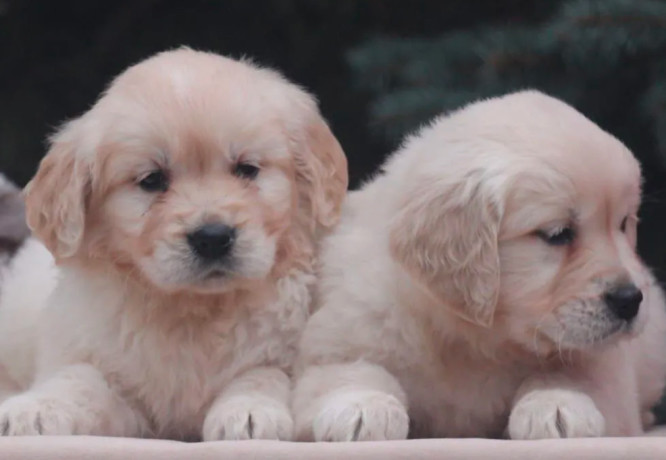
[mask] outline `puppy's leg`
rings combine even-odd
[[[295,439],[305,441],[345,441],[390,440],[407,439],[409,424],[407,408],[407,399],[398,381],[381,366],[360,361],[354,363],[317,366],[308,367],[298,380],[294,390],[292,406],[295,420]]]
[[[615,360],[616,368],[602,372],[604,366],[591,364],[588,375],[567,375],[563,374],[543,375],[527,380],[519,389],[509,418],[508,433],[512,439],[529,439],[639,435],[641,424],[637,401],[635,401],[636,389],[629,369],[625,369],[621,360]]]
[[[618,436],[633,436],[642,434],[642,422],[636,377],[633,371],[633,362],[625,347],[620,345],[599,353],[595,358],[553,374],[539,375],[527,380],[518,391],[509,421],[508,429],[510,437],[516,439],[527,439],[573,437]]]
[[[266,439],[291,440],[293,429],[292,419],[288,406],[288,402],[290,390],[290,381],[286,374],[278,368],[270,367],[262,367],[253,369],[241,375],[232,381],[214,402],[208,412],[203,425],[203,441],[221,440]]]
[[[139,436],[147,432],[147,425],[143,417],[130,408],[126,402],[110,388],[100,372],[90,365],[80,364],[64,368],[49,378],[37,384],[27,391],[7,399],[0,406],[0,435],[93,435],[116,436]]]

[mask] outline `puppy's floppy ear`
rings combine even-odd
[[[492,325],[499,291],[499,268],[498,235],[503,208],[501,194],[491,188],[492,180],[486,182],[484,170],[475,170],[451,182],[436,179],[423,181],[412,186],[390,229],[390,247],[393,257],[423,286],[437,299],[446,304],[462,317],[474,323],[488,327]]]
[[[37,173],[25,188],[27,225],[52,253],[57,260],[70,257],[76,253],[83,238],[86,214],[86,201],[90,192],[91,172],[87,161],[76,154],[79,144],[79,120],[67,124],[53,137],[49,151],[40,163]]]
[[[326,228],[331,227],[337,223],[348,184],[347,159],[339,143],[324,120],[315,108],[314,112],[310,115],[303,132],[296,143],[294,155],[296,168],[296,179],[299,184],[301,199],[307,202],[314,222]]]

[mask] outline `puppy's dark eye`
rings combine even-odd
[[[628,218],[628,215],[626,218],[625,216],[621,223],[620,230],[624,233],[626,230]]]
[[[537,235],[548,244],[554,246],[563,246],[571,244],[575,238],[575,234],[574,230],[570,227],[563,227],[557,229],[553,231],[538,231]]]
[[[242,163],[242,162],[235,165],[233,171],[236,176],[252,180],[258,175],[259,171],[259,167],[255,165],[248,163]]]
[[[139,185],[144,191],[151,192],[164,192],[168,189],[169,183],[168,178],[165,172],[161,170],[155,170],[149,174],[139,181]]]

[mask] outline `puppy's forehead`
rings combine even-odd
[[[621,142],[570,106],[559,100],[534,91],[525,91],[489,101],[486,109],[481,111],[487,124],[493,128],[492,138],[502,139],[511,155],[519,162],[528,158],[535,159],[542,164],[541,170],[533,171],[547,181],[554,171],[567,179],[576,194],[588,194],[600,196],[617,197],[629,194],[636,195],[640,193],[641,174],[639,164],[633,155]],[[558,181],[562,185],[568,181]]]
[[[246,115],[250,118],[268,117],[290,113],[295,118],[302,117],[304,109],[314,109],[315,103],[309,95],[288,81],[278,73],[270,69],[259,67],[248,61],[238,61],[218,55],[186,49],[182,49],[158,54],[128,69],[113,81],[106,95],[124,96],[139,103],[156,105],[177,105],[183,110],[194,109],[202,106],[208,109],[222,106],[240,116]]]
[[[592,123],[585,125],[574,118],[566,127],[556,134],[558,139],[553,138],[542,150],[535,149],[538,155],[554,169],[569,179],[577,196],[597,202],[604,201],[617,203],[631,201],[634,207],[640,196],[641,176],[639,164],[633,155],[621,142]]]
[[[293,118],[297,118],[299,113],[299,96],[307,100],[308,96],[293,88],[277,74],[251,65],[214,55],[186,50],[181,50],[157,56],[129,69],[114,82],[99,105],[98,112],[109,118],[116,113],[112,131],[123,143],[138,142],[150,143],[154,148],[178,161],[224,157],[228,158],[252,154],[255,160],[281,161],[289,158],[285,128],[285,115],[291,99]]]
[[[534,91],[527,91],[476,103],[453,115],[446,135],[459,142],[471,137],[482,143],[469,153],[484,160],[484,164],[492,164],[490,160],[499,159],[509,177],[512,191],[509,197],[508,217],[513,223],[508,227],[516,229],[538,225],[550,220],[564,221],[577,214],[584,216],[610,213],[633,212],[639,203],[641,178],[639,165],[633,155],[622,143],[570,106],[556,99]],[[455,138],[463,135],[467,138]]]
[[[560,138],[549,144],[534,145],[526,155],[531,155],[534,161],[523,169],[528,179],[517,181],[515,187],[524,204],[538,202],[544,211],[549,208],[553,218],[571,218],[577,216],[584,219],[592,215],[634,212],[639,205],[641,182],[638,162],[620,142],[605,134],[595,138],[592,132],[588,137],[562,133]]]

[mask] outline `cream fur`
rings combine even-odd
[[[0,429],[4,435],[67,434],[122,436],[149,436],[178,439],[291,439],[292,420],[288,406],[290,371],[299,335],[309,314],[314,262],[314,238],[336,222],[348,181],[344,153],[323,120],[312,97],[271,70],[208,53],[182,49],[158,54],[122,73],[90,111],[65,125],[53,138],[51,148],[26,191],[28,223],[55,258],[34,240],[15,259],[0,306],[0,357],[8,386],[25,390],[6,399],[0,404]],[[205,271],[188,248],[186,234],[212,220],[237,229],[230,262],[218,272]],[[165,191],[145,191],[138,182],[160,168],[169,178]],[[257,177],[249,179],[234,172],[240,162],[259,166]]]
[[[406,141],[375,179],[347,197],[340,226],[323,241],[317,310],[308,323],[301,342],[297,378],[292,404],[296,439],[323,441],[378,440],[412,437],[492,437],[531,438],[638,435],[650,421],[649,408],[659,399],[666,377],[666,311],[661,290],[635,253],[637,211],[640,199],[640,170],[629,150],[566,104],[536,92],[527,91],[472,104],[427,126]],[[621,281],[632,281],[645,293],[638,317],[630,326],[613,317],[602,299],[605,287]],[[555,233],[571,224],[576,231],[574,243],[567,247],[548,246],[536,232]]]

